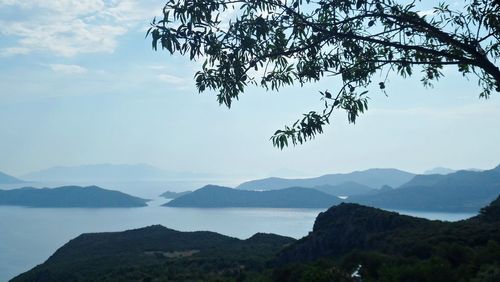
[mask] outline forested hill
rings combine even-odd
[[[301,275],[315,268],[318,276],[331,276],[327,269],[341,269],[353,271],[361,264],[360,273],[365,281],[499,281],[500,275],[500,197],[483,209],[480,215],[469,219],[457,222],[449,222],[433,221],[400,215],[396,213],[354,204],[342,204],[331,208],[317,217],[313,231],[281,252],[274,261],[275,267],[280,270],[278,276],[284,281],[290,281],[294,276]]]
[[[304,187],[311,188],[315,186],[328,185],[339,185],[348,182],[353,182],[373,188],[379,188],[385,185],[388,185],[392,187],[397,187],[411,180],[416,175],[411,173],[395,169],[369,169],[362,171],[357,171],[349,173],[329,174],[318,177],[311,178],[295,179],[276,178],[276,177],[249,181],[241,184],[236,188],[243,190],[268,190],[281,189],[291,187]]]
[[[59,208],[80,207],[92,208],[117,207],[140,207],[147,206],[147,200],[132,196],[118,191],[108,190],[95,186],[84,187],[76,186],[66,186],[55,188],[33,188],[29,187],[10,190],[0,190],[0,205],[9,205],[35,207],[55,207]]]
[[[208,185],[193,192],[177,198],[165,204],[165,206],[176,207],[196,207],[205,208],[228,207],[254,207],[277,208],[326,208],[341,202],[339,198],[313,189],[305,188],[290,188],[278,190],[266,191],[247,191],[212,185]]]
[[[265,262],[271,259],[277,252],[295,241],[291,238],[270,234],[256,234],[245,241],[211,232],[180,232],[157,225],[139,229],[120,232],[84,234],[72,240],[58,250],[44,263],[27,272],[16,277],[11,281],[219,281],[237,277],[244,278],[242,272],[261,272],[265,267]]]

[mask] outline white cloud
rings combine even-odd
[[[54,71],[66,74],[83,74],[87,72],[87,69],[83,67],[78,65],[66,64],[52,64],[48,66]]]
[[[177,85],[181,85],[186,83],[186,81],[185,79],[174,75],[166,74],[161,74],[157,76],[160,80],[168,83]]]
[[[69,57],[84,53],[112,53],[118,45],[118,38],[126,33],[135,26],[147,24],[154,14],[160,13],[162,5],[155,1],[123,0],[106,1],[102,0],[40,0],[22,1],[0,0],[0,8],[5,7],[15,8],[19,13],[16,19],[0,20],[0,35],[6,35],[16,40],[15,46],[9,46],[0,50],[0,55],[9,56],[20,54],[25,54],[35,51],[47,51],[53,54]]]
[[[156,65],[152,65],[148,66],[149,69],[154,70],[163,70],[167,68],[166,66]]]
[[[0,57],[7,57],[15,55],[24,54],[26,54],[30,52],[30,50],[29,48],[21,47],[7,47],[9,48],[4,48],[0,50]]]

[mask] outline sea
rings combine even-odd
[[[280,209],[246,208],[215,208],[207,209],[162,207],[169,200],[158,197],[160,190],[179,190],[162,188],[146,189],[137,193],[131,193],[132,188],[140,184],[135,184],[129,189],[121,189],[130,194],[151,199],[147,207],[137,208],[97,208],[92,209],[78,208],[32,208],[12,206],[0,206],[0,281],[6,281],[42,263],[59,248],[70,240],[83,233],[123,231],[159,224],[169,228],[181,231],[211,231],[245,240],[257,232],[273,233],[298,239],[306,235],[311,231],[316,217],[324,209]],[[449,213],[431,212],[397,211],[398,213],[436,220],[456,221],[468,218],[476,215],[469,213]],[[52,188],[58,185],[44,185]]]

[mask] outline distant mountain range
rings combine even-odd
[[[482,171],[459,171],[445,175],[437,174],[413,176],[410,180],[396,188],[385,185],[378,189],[354,182],[346,182],[336,185],[329,185],[313,186],[309,188],[301,187],[296,187],[277,189],[278,185],[300,182],[304,180],[281,180],[265,187],[271,190],[255,191],[208,185],[191,193],[179,197],[166,204],[166,206],[179,207],[258,207],[281,208],[323,208],[335,205],[342,201],[361,204],[379,208],[401,210],[455,212],[478,212],[480,208],[495,199],[500,193],[500,166],[493,169]],[[253,182],[247,182],[242,188],[261,187],[259,183],[267,183],[269,179]],[[346,175],[334,175],[330,179],[346,178]],[[370,173],[374,180],[373,172],[377,175],[386,174],[376,170]],[[340,196],[348,196],[346,200],[339,200]],[[360,172],[365,178],[358,177],[358,179],[369,179],[366,175]],[[304,181],[314,182],[310,178]]]
[[[19,179],[9,175],[2,172],[0,172],[0,184],[13,184],[22,183],[25,182]]]
[[[319,214],[310,233],[299,240],[276,235],[258,233],[244,241],[211,232],[180,232],[160,226],[154,226],[121,232],[83,234],[65,244],[43,263],[11,280],[15,282],[20,281],[352,281],[498,281],[500,270],[500,197],[482,210],[478,216],[458,222],[431,221],[355,204],[341,204]]]
[[[68,181],[66,182],[83,181],[92,182],[95,181],[143,181],[160,180],[183,179],[200,179],[213,177],[213,175],[200,173],[180,172],[171,172],[162,170],[147,164],[96,164],[92,165],[70,166],[59,166],[25,174],[21,178],[33,181]]]
[[[228,207],[252,207],[275,208],[324,208],[338,204],[342,201],[337,197],[312,189],[295,187],[277,190],[265,191],[248,191],[212,185],[208,185],[193,192],[177,198],[165,204],[165,206],[174,207],[196,207],[205,208]]]
[[[311,188],[317,186],[329,185],[333,186],[338,185],[343,185],[354,182],[368,187],[377,189],[385,185],[397,187],[407,182],[413,178],[415,174],[395,169],[370,169],[362,171],[358,171],[342,174],[330,174],[312,178],[295,179],[275,178],[276,177],[249,181],[241,184],[235,188],[245,190],[273,190],[294,187],[300,187]]]
[[[142,207],[147,206],[147,200],[136,197],[117,191],[108,190],[93,186],[86,187],[72,186],[54,188],[33,188],[29,187],[10,190],[0,190],[0,205],[8,205],[34,207],[48,207],[63,208],[78,207],[93,208],[116,207]]]
[[[500,166],[493,169],[482,171],[466,171],[464,170],[445,175],[419,175],[399,188],[368,195],[358,195],[350,197],[348,201],[370,206],[389,209],[456,212],[477,212],[483,206],[495,199],[500,193]]]

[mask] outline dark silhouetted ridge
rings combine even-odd
[[[262,271],[269,260],[280,250],[296,240],[291,238],[270,234],[257,234],[246,240],[242,240],[207,231],[185,232],[177,231],[158,225],[120,232],[82,234],[69,242],[56,251],[47,261],[31,270],[16,277],[11,281],[151,281],[207,281],[219,281],[225,277],[237,277],[239,272],[244,270],[257,272]]]

